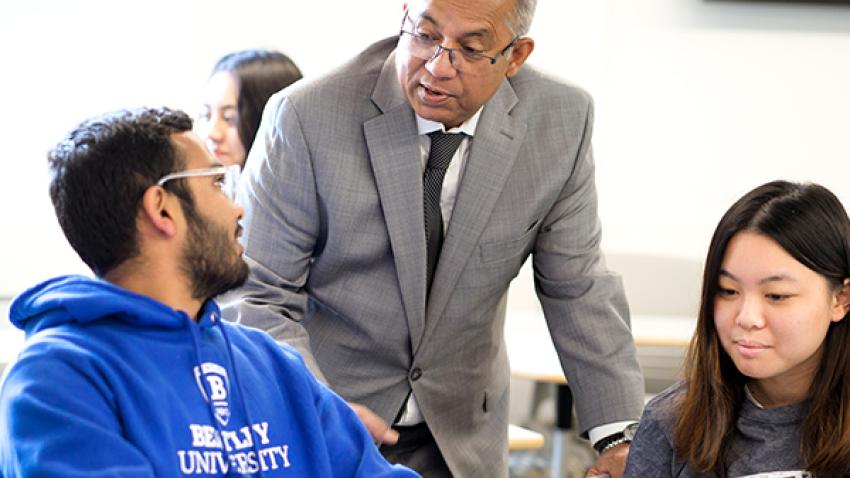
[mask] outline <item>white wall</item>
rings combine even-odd
[[[850,207],[850,65],[850,7],[690,0],[608,1],[603,23],[606,34],[601,50],[605,60],[595,94],[598,99],[598,126],[596,138],[602,216],[606,227],[606,244],[609,249],[703,257],[716,222],[732,202],[752,187],[775,178],[816,181],[830,188]]]
[[[538,44],[531,63],[586,87],[597,99],[595,141],[605,245],[610,250],[701,258],[719,215],[743,192],[760,183],[778,177],[822,182],[850,205],[850,133],[850,7],[688,0],[541,0],[532,33]],[[87,116],[122,107],[163,104],[193,110],[198,91],[215,60],[225,52],[248,47],[277,48],[291,55],[309,78],[340,64],[373,40],[397,31],[403,0],[344,1],[242,0],[117,2],[102,0],[53,1],[34,0],[0,4],[0,84],[5,110],[0,116],[3,146],[0,150],[0,211],[4,225],[0,239],[0,296],[14,294],[36,281],[59,273],[86,272],[57,227],[47,195],[45,152],[75,124]]]

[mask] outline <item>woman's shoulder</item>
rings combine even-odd
[[[687,387],[686,381],[679,381],[650,399],[647,403],[643,414],[642,422],[647,418],[662,422],[671,427],[676,414],[677,405],[685,394]]]
[[[624,477],[631,478],[650,476],[690,476],[678,474],[682,471],[682,464],[677,461],[672,438],[672,431],[675,423],[676,405],[686,389],[684,382],[679,382],[653,397],[647,404],[642,415],[636,435],[631,445]]]

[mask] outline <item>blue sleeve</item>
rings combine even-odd
[[[0,451],[0,477],[46,477],[87,478],[108,477],[154,478],[152,466],[141,452],[123,439],[110,394],[93,370],[73,360],[67,360],[68,351],[36,346],[29,348],[7,372],[0,387]]]
[[[381,454],[366,428],[352,409],[342,398],[314,379],[313,381],[320,421],[325,431],[324,435],[328,448],[333,454],[333,476],[347,476],[367,478],[400,477],[420,477],[417,473],[403,466],[389,464]]]
[[[320,434],[323,438],[330,459],[333,477],[341,476],[357,478],[415,478],[421,475],[405,467],[388,463],[379,451],[365,426],[350,406],[337,394],[316,379],[309,371],[298,351],[284,344],[279,345],[269,338],[269,342],[284,355],[284,360],[293,366],[289,369],[300,376],[299,384],[309,387],[318,419]]]

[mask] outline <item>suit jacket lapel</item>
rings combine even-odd
[[[525,135],[526,125],[509,114],[517,102],[517,97],[506,79],[484,108],[474,136],[446,236],[430,294],[426,316],[426,332],[434,328],[441,317],[458,279],[470,256],[474,252],[480,236],[489,221],[489,217],[509,175]]]
[[[394,54],[390,54],[377,80],[372,96],[373,103],[384,113],[364,123],[364,133],[388,231],[412,343],[412,349],[416,351],[424,329],[425,311],[426,251],[422,199],[422,174],[418,132],[413,111],[409,106],[398,83],[395,70]]]

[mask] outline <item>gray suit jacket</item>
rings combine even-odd
[[[422,170],[415,118],[400,89],[394,67],[395,37],[376,43],[347,65],[320,79],[300,84],[273,97],[266,108],[260,134],[252,148],[238,195],[245,209],[243,241],[253,274],[239,293],[244,298],[227,307],[229,317],[264,329],[299,349],[313,370],[346,399],[366,405],[388,420],[393,420],[411,390],[448,463],[455,476],[506,476],[509,369],[503,332],[507,288],[530,253],[533,257],[537,292],[574,395],[582,430],[619,420],[638,419],[642,407],[643,385],[628,324],[628,310],[619,276],[606,271],[599,249],[600,235],[591,148],[592,104],[587,93],[546,77],[528,66],[501,86],[482,111],[429,297],[426,301],[426,248],[423,223]]]

